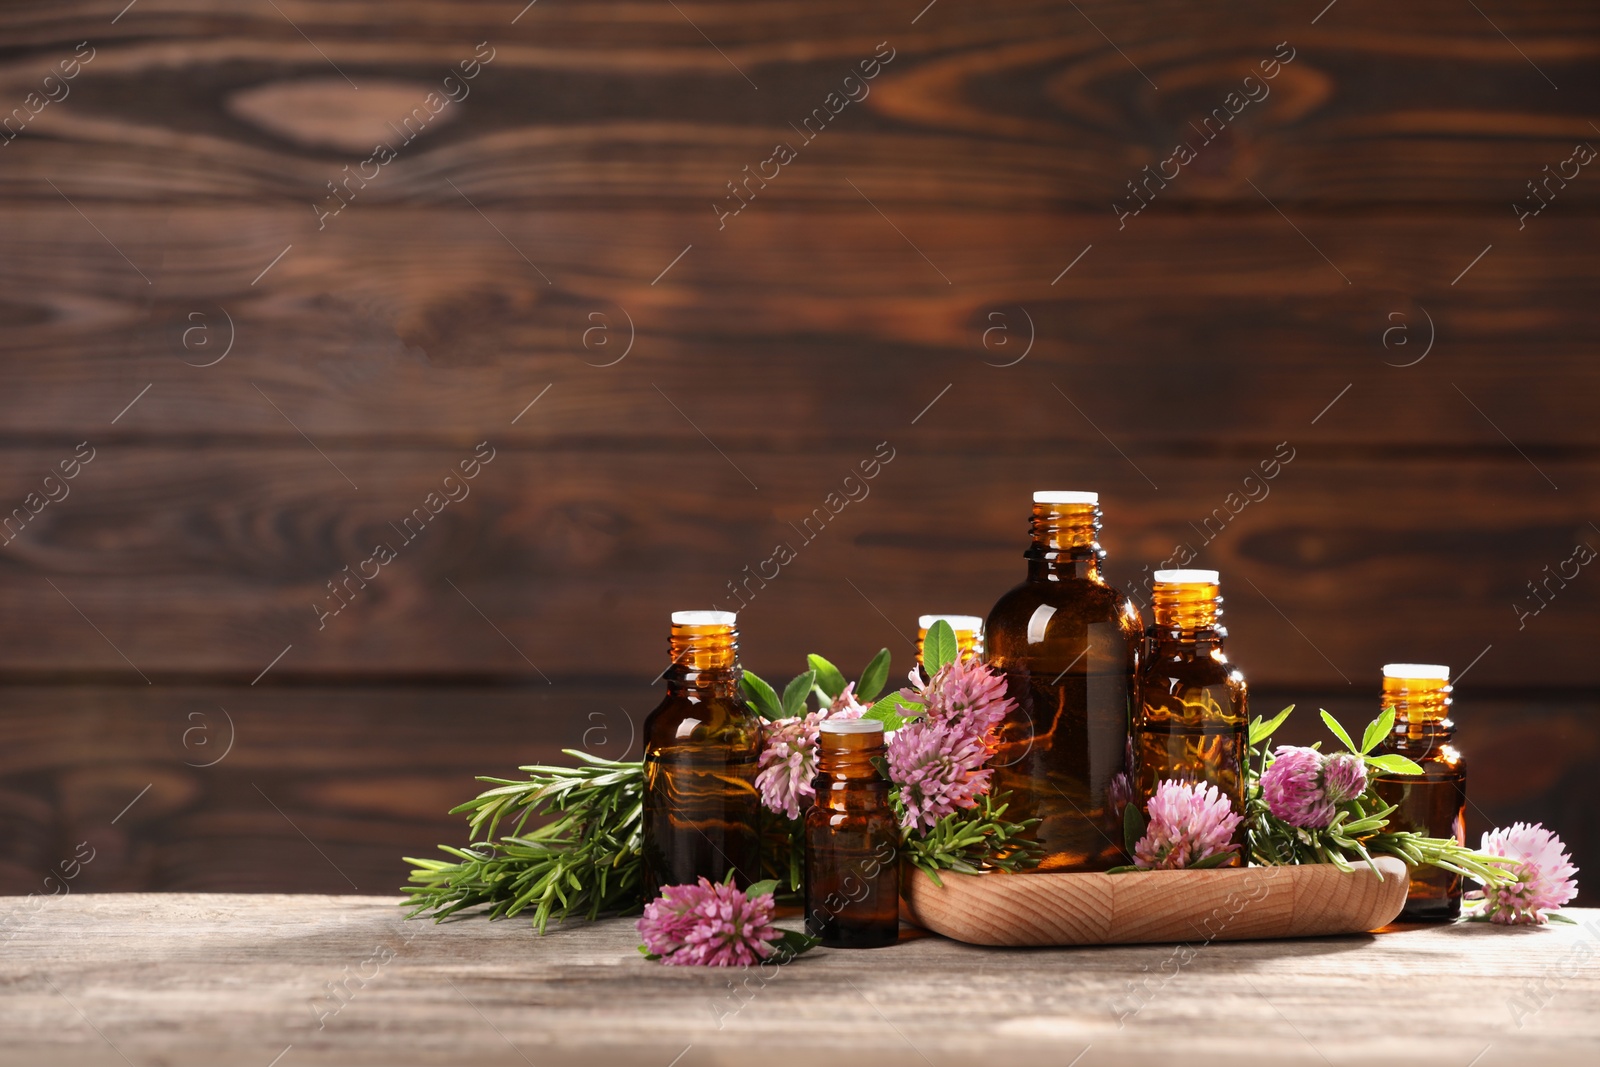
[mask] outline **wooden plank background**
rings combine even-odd
[[[1584,770],[1599,753],[1594,576],[1550,582],[1542,609],[1529,591],[1600,534],[1595,291],[1600,182],[1588,172],[1540,187],[1549,205],[1520,224],[1512,206],[1600,133],[1600,10],[1568,0],[1495,8],[1448,3],[880,5],[745,3],[406,3],[145,1],[15,4],[0,12],[0,107],[18,107],[0,152],[0,514],[11,514],[0,562],[0,891],[29,892],[80,839],[115,841],[83,876],[96,889],[388,890],[403,878],[399,857],[457,837],[445,810],[488,774],[574,746],[620,756],[655,697],[669,610],[720,603],[784,541],[798,558],[748,593],[742,623],[746,664],[779,675],[816,649],[855,669],[885,644],[905,667],[917,613],[982,611],[1021,574],[1028,492],[1041,486],[1101,490],[1112,579],[1134,590],[1183,543],[1224,573],[1231,646],[1264,704],[1370,713],[1383,661],[1435,658],[1471,672],[1457,693],[1478,827],[1525,817],[1557,828],[1582,864],[1600,853],[1600,817]],[[1294,58],[1141,212],[1120,222],[1112,204],[1275,53]],[[328,187],[473,56],[489,60],[451,103],[333,217]],[[396,529],[476,449],[494,459],[410,541]],[[793,129],[875,53],[889,61],[810,142]],[[894,457],[810,540],[798,528],[874,454]],[[327,588],[381,543],[396,557],[335,616]],[[727,191],[782,141],[797,154],[735,217]],[[1294,456],[1235,516],[1246,477],[1275,456]],[[70,482],[45,481],[66,459],[93,454]]]

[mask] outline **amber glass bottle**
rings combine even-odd
[[[804,817],[806,931],[828,947],[869,948],[893,944],[898,938],[898,848],[901,832],[888,800],[889,783],[873,760],[885,756],[883,723],[867,719],[834,719],[820,725],[818,773],[812,782],[817,798]]]
[[[919,616],[916,647],[918,663],[922,662],[923,645],[929,629],[939,621],[944,621],[951,626],[955,636],[960,657],[964,660],[976,658],[981,660],[983,653],[983,619],[977,616],[932,614]]]
[[[1466,773],[1462,755],[1452,743],[1454,726],[1448,716],[1452,693],[1448,666],[1400,663],[1384,665],[1382,707],[1395,709],[1394,729],[1377,750],[1377,754],[1394,753],[1407,757],[1424,769],[1423,776],[1375,776],[1376,792],[1384,802],[1398,806],[1389,818],[1392,827],[1465,842]],[[1401,921],[1451,921],[1460,915],[1462,887],[1460,877],[1429,865],[1412,870],[1406,905],[1400,915]]]
[[[1222,609],[1218,572],[1207,570],[1159,570],[1154,573],[1153,614],[1147,657],[1141,670],[1134,721],[1135,782],[1140,803],[1146,803],[1160,781],[1208,782],[1228,797],[1236,813],[1244,816],[1248,746],[1247,686],[1242,673],[1230,664],[1222,648],[1227,631],[1220,624]],[[1242,824],[1237,842],[1245,853]]]
[[[1131,697],[1143,642],[1138,611],[1122,592],[1108,585],[1100,572],[1105,553],[1097,542],[1100,520],[1097,493],[1041,492],[1034,495],[1027,580],[1002,596],[989,614],[985,630],[985,662],[1002,670],[1017,708],[1001,725],[993,789],[1012,793],[1009,817],[1041,819],[1033,832],[1045,850],[1038,871],[1101,871],[1123,863],[1121,809],[1131,795],[1127,764],[1130,735]]]
[[[732,870],[737,884],[743,887],[760,878],[760,801],[755,785],[760,742],[760,718],[741,697],[735,613],[723,611],[673,612],[670,641],[672,662],[665,674],[668,694],[643,724],[645,781],[643,804],[643,840],[646,892],[653,898],[662,886],[695,882],[700,875],[719,883]]]

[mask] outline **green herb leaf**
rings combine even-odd
[[[1187,869],[1194,870],[1212,869],[1220,866],[1234,857],[1237,853],[1230,851],[1223,851],[1208,856],[1201,860],[1191,864]]]
[[[1558,912],[1554,912],[1546,914],[1547,922],[1556,923],[1575,925],[1581,925],[1575,920]]]
[[[863,718],[873,719],[882,722],[886,732],[900,729],[906,722],[921,716],[926,710],[922,705],[904,698],[898,691],[888,695],[875,703],[863,714]]]
[[[1347,732],[1334,718],[1327,710],[1321,710],[1321,717],[1330,730],[1346,747],[1350,752],[1356,752],[1357,748]]]
[[[908,863],[927,874],[941,888],[940,871],[976,874],[985,870],[1018,871],[1036,866],[1043,851],[1040,843],[1023,837],[1030,827],[1037,825],[1037,818],[1014,822],[1005,819],[1010,794],[1003,793],[996,795],[982,795],[975,807],[956,811],[943,817],[930,830],[906,833],[902,854]]]
[[[528,780],[481,779],[496,786],[457,810],[469,812],[469,828],[476,843],[467,848],[440,847],[453,861],[411,860],[410,885],[403,888],[412,917],[427,912],[438,920],[481,907],[489,918],[512,917],[528,909],[541,934],[550,921],[638,911],[644,902],[642,848],[643,763],[607,760],[568,750],[577,766],[524,766]],[[513,827],[511,835],[494,837],[503,820]],[[531,819],[542,824],[524,832]]]
[[[750,884],[746,891],[747,898],[753,899],[766,893],[774,893],[779,885],[778,879],[768,879]]]
[[[782,709],[786,717],[795,717],[807,714],[806,701],[816,680],[816,671],[808,671],[793,679],[785,688],[782,698]]]
[[[1386,754],[1376,757],[1367,757],[1366,761],[1369,765],[1387,773],[1407,775],[1420,775],[1425,773],[1424,768],[1406,757],[1396,754]]]
[[[1123,822],[1124,826],[1125,849],[1129,856],[1133,855],[1137,844],[1144,836],[1146,832],[1146,821],[1137,803],[1128,803],[1124,810]]]
[[[808,663],[815,675],[817,685],[826,695],[831,700],[837,697],[846,688],[847,682],[837,667],[820,655],[808,654],[807,659]]]
[[[777,955],[782,957],[779,962],[784,962],[815,947],[821,943],[821,939],[796,931],[783,930],[776,940],[779,946]]]
[[[876,654],[863,671],[856,686],[855,695],[861,701],[872,701],[878,697],[887,681],[891,657],[889,650],[885,647]]]
[[[746,670],[743,676],[742,689],[747,700],[763,718],[773,721],[784,717],[783,708],[773,687],[751,671]]]
[[[1385,709],[1379,717],[1368,725],[1364,733],[1360,754],[1365,755],[1379,745],[1392,731],[1396,716],[1394,708],[1390,707]]]
[[[947,621],[940,619],[928,630],[923,643],[922,658],[923,666],[930,679],[944,667],[955,660],[959,653],[959,649],[953,629]]]
[[[1287,718],[1294,709],[1295,705],[1290,705],[1269,721],[1263,724],[1259,716],[1250,724],[1249,737],[1249,745],[1254,746],[1266,740]]]

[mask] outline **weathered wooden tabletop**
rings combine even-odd
[[[815,951],[770,974],[661,966],[641,959],[631,920],[578,924],[539,939],[525,921],[406,922],[392,898],[261,895],[127,894],[1,900],[0,1063],[139,1065],[480,1064],[592,1065],[823,1064],[829,1067],[1012,1063],[1040,1064],[1371,1063],[1473,1067],[1531,1063],[1594,1063],[1600,1039],[1600,911],[1571,910],[1579,924],[1508,930],[1482,924],[1405,928],[1382,934],[1280,942],[1046,950],[981,950],[907,930],[896,947],[873,951]]]

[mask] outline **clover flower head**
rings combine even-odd
[[[1336,804],[1356,799],[1366,791],[1368,782],[1364,762],[1360,756],[1342,752],[1326,756],[1322,771],[1322,792],[1329,801]]]
[[[697,883],[664,887],[659,898],[647,904],[636,926],[647,951],[669,965],[748,966],[770,957],[782,932],[773,925],[773,897],[770,892],[751,897],[733,885],[712,883],[702,876]]]
[[[1239,846],[1231,840],[1243,819],[1233,811],[1229,800],[1211,783],[1187,783],[1167,779],[1157,786],[1147,806],[1148,821],[1145,834],[1135,845],[1134,865],[1148,869],[1179,869],[1189,867],[1220,853],[1238,851]]]
[[[1322,775],[1325,757],[1315,749],[1291,746],[1279,746],[1274,753],[1274,758],[1260,778],[1262,794],[1272,815],[1293,826],[1304,828],[1324,828],[1330,824],[1335,814],[1335,802],[1328,797],[1323,788]]]
[[[924,713],[895,730],[886,743],[890,778],[898,788],[905,811],[902,821],[906,829],[929,829],[941,818],[959,809],[974,807],[989,787],[993,771],[985,765],[997,746],[994,729],[1016,705],[1007,695],[1004,677],[975,660],[957,659],[939,670],[931,680],[923,682],[915,670],[910,676],[914,687],[900,692],[905,698],[923,706]]]
[[[826,709],[762,724],[762,743],[755,784],[764,806],[770,811],[794,819],[799,818],[803,803],[815,796],[812,781],[816,772],[818,738],[821,723],[828,719],[860,718],[867,709],[854,695],[854,683],[850,683]]]
[[[1518,822],[1507,828],[1499,828],[1483,835],[1481,849],[1484,853],[1516,859],[1516,881],[1508,885],[1486,888],[1484,912],[1493,922],[1511,925],[1542,925],[1548,921],[1547,913],[1568,903],[1577,893],[1576,868],[1559,837],[1541,825]]]

